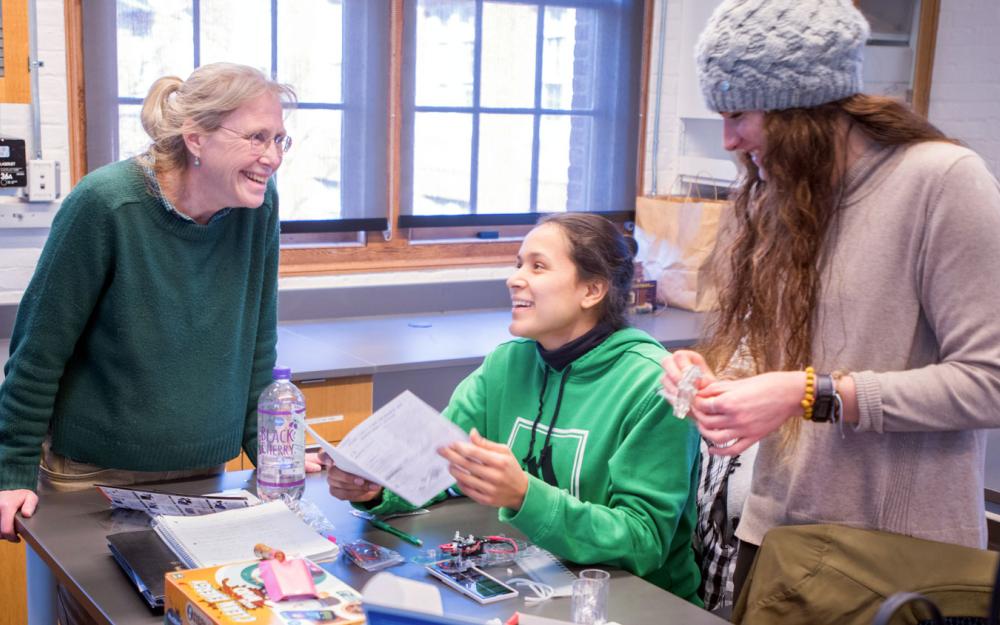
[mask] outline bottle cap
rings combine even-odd
[[[279,366],[274,366],[272,373],[272,379],[276,380],[287,379],[291,379],[291,370],[289,367]]]

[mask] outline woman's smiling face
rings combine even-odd
[[[204,134],[199,158],[205,179],[215,181],[210,192],[214,197],[212,204],[220,207],[258,207],[263,203],[268,179],[280,167],[284,155],[273,138],[286,136],[281,103],[274,94],[266,93],[246,102],[223,119],[222,128]],[[255,154],[247,137],[253,135],[258,135],[266,139],[263,153]]]
[[[506,281],[512,300],[512,319],[509,329],[513,335],[537,340],[545,349],[554,349],[584,334],[597,324],[597,304],[600,298],[595,303],[591,286],[579,279],[578,272],[570,254],[570,244],[561,227],[554,224],[544,224],[535,228],[526,236],[518,253],[515,273]]]
[[[728,151],[739,151],[746,152],[760,170],[760,177],[765,178],[761,160],[765,149],[764,111],[757,111],[722,113],[724,123],[723,132],[723,147]]]

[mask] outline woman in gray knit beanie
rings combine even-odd
[[[682,375],[692,364],[702,368],[692,414],[713,455],[733,456],[760,441],[751,487],[736,533],[741,543],[735,575],[737,588],[767,530],[790,524],[837,523],[975,547],[987,545],[983,494],[985,429],[1000,427],[1000,373],[995,352],[1000,340],[1000,284],[991,271],[1000,265],[1000,187],[981,159],[895,100],[861,94],[862,54],[869,26],[850,0],[727,0],[713,13],[697,45],[697,70],[706,104],[723,116],[725,149],[736,152],[744,168],[729,220],[722,229],[710,270],[719,290],[719,312],[698,351],[678,351],[664,361],[664,391],[674,395]]]

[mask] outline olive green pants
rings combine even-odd
[[[938,606],[945,617],[986,617],[1000,553],[877,531],[833,525],[806,525],[775,528],[766,534],[733,611],[732,622],[747,625],[814,625],[827,623],[869,625],[884,600],[897,592],[916,592],[924,595]],[[910,608],[903,608],[894,623],[916,623],[927,616],[916,615]]]

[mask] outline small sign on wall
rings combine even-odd
[[[25,141],[20,139],[0,139],[0,187],[25,187],[27,183],[26,154]]]

